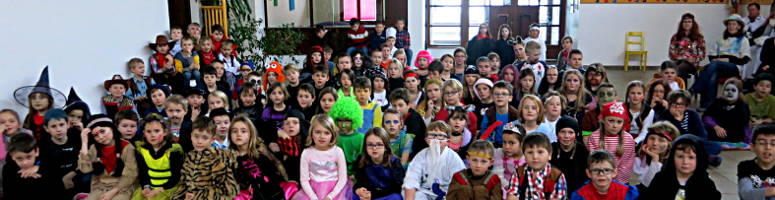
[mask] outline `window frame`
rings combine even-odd
[[[469,9],[472,7],[491,7],[491,5],[470,5],[470,0],[461,0],[461,5],[431,5],[431,0],[426,0],[425,25],[426,31],[425,36],[427,37],[425,44],[427,48],[444,48],[465,47],[469,37],[468,30],[471,26],[469,22],[470,20],[470,16]],[[430,30],[433,27],[459,27],[455,25],[432,25],[430,21],[431,13],[431,7],[461,7],[460,32],[460,43],[456,45],[446,44],[432,44],[433,38]],[[541,32],[547,36],[545,41],[547,46],[559,46],[563,37],[564,37],[566,15],[565,11],[567,0],[559,0],[559,4],[554,4],[555,0],[547,0],[547,5],[542,5],[540,0],[538,0],[538,5],[520,5],[518,0],[505,0],[507,1],[511,1],[510,4],[505,4],[502,6],[537,7],[547,7],[547,15],[548,23],[540,23],[540,9],[538,18],[539,20],[539,27],[545,27],[547,31]],[[559,22],[555,25],[552,24],[553,7],[559,7]],[[559,31],[557,44],[552,44],[552,35],[551,31],[553,27],[557,27]],[[489,22],[489,15],[485,21],[485,22]]]

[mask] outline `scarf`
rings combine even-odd
[[[201,57],[202,62],[204,65],[208,65],[215,59],[215,55],[213,52],[213,51],[206,52],[204,51],[200,51],[199,53],[200,59]]]
[[[158,64],[157,66],[159,69],[163,69],[166,64],[166,54],[158,53],[157,53],[153,55],[156,59]]]
[[[491,37],[487,35],[482,35],[480,34],[476,36],[477,40],[490,39]]]

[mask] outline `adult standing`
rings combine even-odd
[[[695,16],[691,13],[684,13],[681,18],[681,22],[679,23],[677,32],[673,35],[670,42],[669,51],[670,59],[678,65],[678,75],[686,82],[690,75],[696,75],[697,69],[696,69],[699,64],[705,57],[706,53],[704,36],[700,32],[699,27],[695,19]]]
[[[479,31],[477,35],[472,38],[468,41],[466,51],[468,55],[466,63],[469,65],[474,65],[477,58],[481,57],[486,55],[493,50],[494,42],[489,31],[489,26],[486,22],[479,25]]]
[[[752,60],[744,66],[742,73],[742,79],[750,79],[760,64],[759,57],[761,50],[761,45],[755,43],[754,40],[764,34],[768,20],[760,15],[760,4],[756,3],[752,3],[747,6],[748,13],[748,17],[744,18],[743,21],[745,24],[744,32],[749,39],[750,49],[750,53]]]
[[[509,24],[503,24],[499,26],[498,31],[497,40],[495,44],[495,52],[500,56],[501,62],[501,66],[497,66],[499,70],[506,65],[514,62],[515,58],[514,48],[510,43],[513,39],[511,30]]]
[[[690,90],[694,93],[701,93],[700,108],[706,108],[716,96],[716,84],[718,78],[726,78],[740,76],[740,68],[751,60],[749,43],[746,37],[743,29],[745,25],[741,15],[733,14],[723,21],[726,27],[722,38],[714,42],[713,46],[709,49],[708,56],[711,61],[700,74],[699,78],[695,82]]]

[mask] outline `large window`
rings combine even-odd
[[[432,46],[461,46],[472,37],[478,33],[478,27],[483,23],[490,21],[491,11],[491,7],[498,7],[511,9],[524,8],[538,9],[537,16],[533,16],[537,20],[541,30],[540,37],[546,41],[548,45],[558,45],[561,34],[561,18],[562,12],[561,5],[564,0],[428,0],[427,20],[428,34],[428,44]],[[495,37],[496,31],[494,30],[498,25],[490,24],[491,34]],[[492,13],[492,16],[498,16],[499,13]],[[512,31],[516,30],[512,24]],[[512,6],[512,1],[516,4]]]
[[[540,31],[541,33],[539,37],[545,41],[547,41],[548,45],[559,45],[561,17],[562,12],[561,7],[561,0],[519,0],[519,5],[523,2],[529,2],[531,6],[534,6],[534,3],[540,1],[539,10],[539,17],[538,15]]]

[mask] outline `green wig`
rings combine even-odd
[[[359,103],[353,98],[339,98],[333,105],[330,110],[328,114],[331,118],[335,120],[342,119],[347,119],[352,121],[351,126],[351,130],[356,130],[362,126],[363,120],[363,112],[361,108]]]

